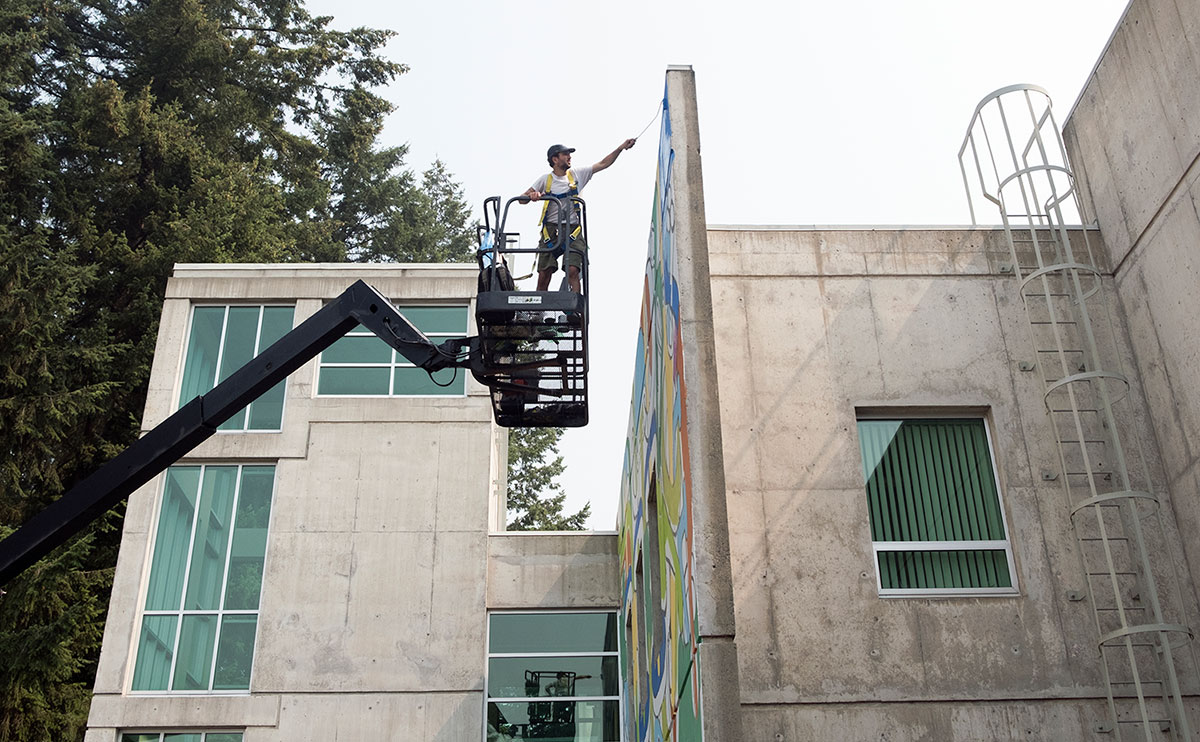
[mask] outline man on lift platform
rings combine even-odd
[[[558,269],[557,255],[566,252],[565,261],[570,291],[581,293],[580,270],[588,249],[580,226],[580,217],[573,205],[567,220],[569,234],[563,242],[559,242],[558,229],[560,202],[565,201],[570,204],[569,198],[578,194],[595,174],[611,166],[623,151],[633,147],[637,139],[632,138],[626,140],[601,160],[590,166],[571,168],[571,154],[576,150],[556,143],[547,150],[547,159],[552,171],[536,180],[523,195],[533,201],[541,200],[547,194],[566,198],[545,198],[541,219],[542,232],[539,247],[557,247],[553,250],[539,254],[537,291],[547,291],[552,276]]]

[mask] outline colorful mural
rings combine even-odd
[[[674,238],[673,148],[669,105],[664,95],[656,185],[622,481],[620,531],[623,577],[622,659],[625,669],[626,739],[632,742],[695,742],[702,739],[698,674],[698,639],[693,575],[691,497],[683,352]]]

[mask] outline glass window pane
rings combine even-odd
[[[567,613],[509,614],[497,613],[490,616],[489,652],[497,654],[521,654],[551,652],[597,652],[617,650],[616,613]]]
[[[218,426],[218,431],[241,431],[246,429],[246,417],[248,406],[240,410],[223,423]]]
[[[223,380],[244,365],[255,356],[261,311],[261,307],[235,307],[229,307],[220,372],[218,379]]]
[[[327,395],[387,395],[389,390],[391,368],[332,368],[326,367],[321,369],[318,387],[318,394]]]
[[[230,531],[232,510],[237,470],[236,466],[207,466],[204,471],[193,545],[186,597],[184,604],[185,609],[194,610],[218,609],[222,589]]]
[[[138,653],[135,663],[132,689],[148,691],[167,690],[176,633],[177,616],[171,615],[144,616],[138,646]]]
[[[542,657],[492,658],[489,662],[488,695],[492,698],[502,698],[544,696],[615,696],[619,695],[620,681],[617,656],[592,657]]]
[[[290,306],[269,306],[263,308],[262,322],[257,352],[261,353],[293,329],[294,307]]]
[[[943,420],[859,421],[859,433],[873,534],[875,541],[896,541],[1001,539],[1005,536],[983,420]]]
[[[377,363],[388,364],[392,362],[392,348],[374,334],[367,336],[343,336],[321,354],[321,363],[347,363],[364,364]]]
[[[217,621],[216,615],[184,615],[182,623],[177,660],[171,690],[208,690]]]
[[[878,553],[882,588],[887,589],[972,588],[1012,588],[1012,583],[1004,550],[964,550],[960,551],[891,551]]]
[[[400,306],[398,311],[423,333],[465,334],[467,330],[467,308],[462,306],[429,306],[425,307],[407,306]]]
[[[551,742],[620,742],[620,730],[618,700],[606,701],[579,701],[501,702],[488,704],[487,720],[489,739],[495,734],[501,739],[535,739]]]
[[[206,737],[205,742],[242,742],[244,736],[239,732],[223,732],[221,733],[209,732]]]
[[[170,467],[166,475],[162,507],[160,512],[146,602],[146,610],[175,610],[179,608],[183,592],[183,583],[191,534],[195,504],[199,486],[200,467],[190,466]]]
[[[243,366],[255,356],[261,307],[229,307],[220,370],[217,381],[223,381]],[[244,408],[220,426],[218,430],[241,430],[245,428],[246,409]]]
[[[252,615],[226,615],[223,621],[217,655],[217,660],[213,683],[213,690],[249,689],[254,647],[257,617]]]
[[[202,742],[202,733],[171,733],[169,734],[164,734],[163,742]]]
[[[260,431],[272,431],[281,429],[283,409],[286,390],[286,381],[281,381],[262,395],[249,406],[249,419],[246,425],[246,429]],[[232,423],[238,418],[236,416],[228,422]]]
[[[467,373],[466,369],[444,369],[431,375],[422,369],[414,367],[398,367],[395,371],[393,395],[465,395],[465,382]]]
[[[122,735],[121,742],[160,742],[160,735],[157,733],[127,733]]]
[[[215,382],[222,329],[224,323],[225,307],[195,307],[193,311],[192,325],[190,331],[180,398],[181,406],[195,397],[210,390]]]
[[[274,466],[248,466],[243,468],[241,488],[239,493],[237,514],[229,565],[224,608],[228,610],[252,610],[258,608],[261,586],[274,479]]]

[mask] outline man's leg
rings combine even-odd
[[[537,268],[538,274],[537,291],[543,292],[548,290],[552,276],[558,270],[558,264],[557,257],[551,252],[538,253]],[[538,246],[543,249],[548,248],[550,243],[545,241],[541,241]]]
[[[570,290],[576,293],[582,293],[581,278],[581,271],[585,260],[588,247],[584,239],[580,237],[572,242],[564,258],[564,262],[568,275],[568,283]]]

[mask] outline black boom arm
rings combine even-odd
[[[458,338],[436,345],[407,320],[378,291],[361,280],[204,395],[196,397],[41,512],[0,543],[0,586],[6,583],[215,433],[219,426],[359,324],[371,330],[409,361],[429,372],[451,367],[468,367],[466,352],[476,342],[474,338]]]

